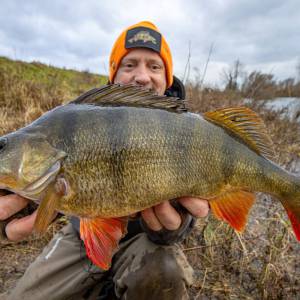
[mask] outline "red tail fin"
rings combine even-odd
[[[282,204],[286,210],[289,218],[292,225],[292,227],[298,241],[300,241],[300,178],[295,176],[296,175],[291,175],[291,180],[288,186],[290,189],[290,191],[285,191],[285,193],[280,200]]]
[[[300,223],[299,216],[297,219],[297,215],[292,212],[291,210],[287,209],[286,209],[292,225],[292,227],[296,236],[297,240],[300,241]]]

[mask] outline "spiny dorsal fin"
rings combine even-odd
[[[273,144],[267,132],[265,125],[262,120],[255,112],[248,108],[244,107],[237,107],[235,108],[230,108],[222,109],[215,111],[211,112],[207,112],[203,115],[205,119],[212,122],[217,125],[222,127],[232,133],[240,139],[254,151],[259,154],[269,159],[273,159],[275,157],[275,153],[273,148]]]
[[[143,107],[149,108],[164,109],[169,111],[178,112],[183,112],[187,111],[185,106],[185,102],[176,97],[158,96],[152,91],[143,89],[139,86],[127,85],[112,84],[99,88],[95,88],[85,93],[70,103],[73,104],[91,104],[101,106],[120,106]]]

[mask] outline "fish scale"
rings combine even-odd
[[[66,198],[61,200],[62,206],[58,208],[63,212],[71,214],[74,206],[79,207],[84,214],[85,208],[81,201],[87,202],[94,211],[95,216],[112,217],[111,212],[113,207],[117,207],[119,211],[117,215],[113,212],[115,216],[127,215],[140,210],[140,199],[149,198],[148,202],[142,204],[144,208],[170,198],[186,195],[191,185],[195,188],[193,196],[200,196],[205,197],[210,196],[217,192],[215,187],[225,184],[225,179],[220,171],[223,164],[233,165],[237,164],[241,168],[238,163],[245,160],[242,156],[240,160],[221,160],[218,168],[217,161],[221,157],[218,151],[219,143],[224,135],[223,130],[198,117],[186,115],[174,115],[169,112],[139,108],[124,107],[120,108],[94,109],[88,118],[98,120],[102,128],[101,133],[94,136],[90,134],[88,140],[85,134],[82,134],[82,143],[79,136],[75,139],[89,148],[93,145],[93,141],[98,140],[98,148],[91,160],[87,161],[84,148],[63,163],[65,170],[71,170],[65,173],[65,178],[73,182],[76,197],[70,199]],[[112,122],[115,118],[116,110],[119,117],[123,113],[128,116],[126,120],[129,124],[131,134],[137,140],[128,149],[127,140],[122,135],[128,134],[122,125]],[[93,177],[88,171],[83,180],[71,175],[73,160],[78,162],[77,170],[88,169],[88,164],[97,165],[100,172],[96,173],[98,178]],[[178,146],[178,139],[184,145],[188,144],[186,132],[178,128],[186,129],[191,123],[193,128],[200,127],[195,130],[197,134],[189,136],[189,147],[185,147],[187,153],[179,152],[174,147]],[[228,137],[233,148],[242,147],[241,153],[248,151],[254,157],[248,160],[248,164],[243,164],[250,170],[258,155],[250,152],[246,146],[239,143],[232,138]],[[100,181],[104,178],[107,186],[97,183],[97,190],[90,190],[85,182]],[[141,110],[145,110],[141,115],[148,114],[148,118],[143,120],[143,124],[141,129],[141,119],[136,116]],[[105,127],[115,123],[115,127],[110,127],[110,134],[119,138],[109,138]],[[210,140],[210,149],[205,148],[209,134],[216,137]],[[152,129],[156,125],[151,121],[156,118],[160,118],[158,129]],[[120,153],[124,153],[123,149],[126,149],[125,159],[120,159]],[[127,193],[122,193],[122,181]],[[103,124],[102,114],[108,122]],[[209,150],[211,161],[206,158]],[[130,207],[124,207],[124,203],[130,203]],[[68,117],[68,111],[66,110],[64,119]],[[84,106],[79,113],[84,113]],[[92,198],[86,198],[87,193]],[[202,131],[209,132],[203,135]],[[79,209],[75,212],[80,214]],[[68,152],[68,148],[63,150]],[[143,188],[148,185],[148,189]],[[215,182],[214,186],[211,181]]]
[[[185,196],[198,197],[207,199],[215,216],[227,222],[237,230],[243,230],[250,209],[254,201],[254,192],[263,192],[271,194],[279,199],[287,211],[297,238],[300,239],[300,179],[269,160],[273,153],[271,144],[262,121],[254,112],[247,108],[229,108],[206,113],[202,116],[187,112],[182,102],[173,98],[161,97],[135,87],[111,85],[88,92],[69,104],[58,107],[44,115],[28,126],[1,138],[0,165],[0,188],[7,189],[31,199],[41,200],[35,225],[35,229],[39,232],[45,231],[56,210],[69,215],[74,215],[80,218],[80,233],[92,261],[102,268],[108,269],[113,251],[119,239],[126,230],[126,217],[167,200]]]

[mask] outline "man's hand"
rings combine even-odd
[[[14,219],[7,224],[5,230],[7,236],[9,240],[14,241],[18,241],[24,239],[32,233],[35,220],[36,216],[36,210],[34,213],[25,217],[18,219]],[[3,221],[14,215],[16,213],[20,211],[28,205],[29,200],[26,199],[18,195],[14,194],[2,195],[4,194],[1,190],[0,197],[0,221]]]
[[[151,230],[158,231],[164,228],[171,230],[175,230],[179,228],[182,221],[180,215],[170,203],[168,200],[162,203],[153,207],[147,209],[141,212],[143,218],[147,225]],[[187,197],[183,197],[176,200],[194,216],[197,217],[204,217],[208,214],[209,210],[209,206],[207,201],[203,199]]]

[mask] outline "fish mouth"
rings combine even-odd
[[[32,200],[39,200],[40,198],[39,196],[43,191],[55,178],[59,171],[61,167],[61,163],[62,162],[58,161],[53,165],[39,178],[35,181],[31,183],[21,190],[20,191],[16,191],[19,195],[23,196]]]

